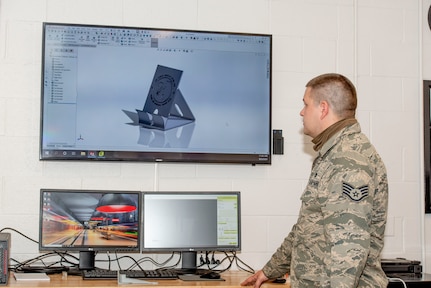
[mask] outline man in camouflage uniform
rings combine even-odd
[[[313,137],[314,148],[318,153],[313,165],[308,184],[301,197],[302,205],[297,222],[283,242],[263,269],[246,279],[241,285],[252,285],[257,288],[265,281],[289,274],[292,288],[301,287],[387,287],[388,282],[380,264],[380,255],[382,248],[387,215],[388,188],[386,169],[380,157],[365,135],[361,133],[360,125],[354,117],[357,104],[355,87],[347,78],[338,74],[324,74],[313,79],[307,84],[303,100],[305,105],[300,114],[303,118],[304,134]]]

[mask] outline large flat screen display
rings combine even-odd
[[[271,35],[125,27],[84,25],[55,23],[43,23],[40,160],[101,160],[234,163],[271,164]]]

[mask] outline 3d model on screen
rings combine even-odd
[[[195,118],[181,92],[178,88],[183,71],[159,65],[158,64],[143,110],[137,110],[139,119],[139,124],[147,128],[151,128],[161,130],[167,130],[194,122]]]

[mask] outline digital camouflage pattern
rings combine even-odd
[[[269,279],[289,273],[292,288],[301,287],[387,287],[387,279],[380,265],[380,254],[384,244],[384,233],[387,215],[388,189],[386,169],[380,157],[365,135],[361,133],[360,125],[356,123],[343,129],[332,137],[325,143],[314,161],[308,184],[301,197],[302,204],[298,220],[285,240],[262,270]]]

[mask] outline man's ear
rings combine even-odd
[[[319,105],[319,110],[320,108],[321,114],[320,118],[321,120],[323,119],[328,115],[329,111],[329,105],[327,101],[323,100],[324,101],[321,101]]]

